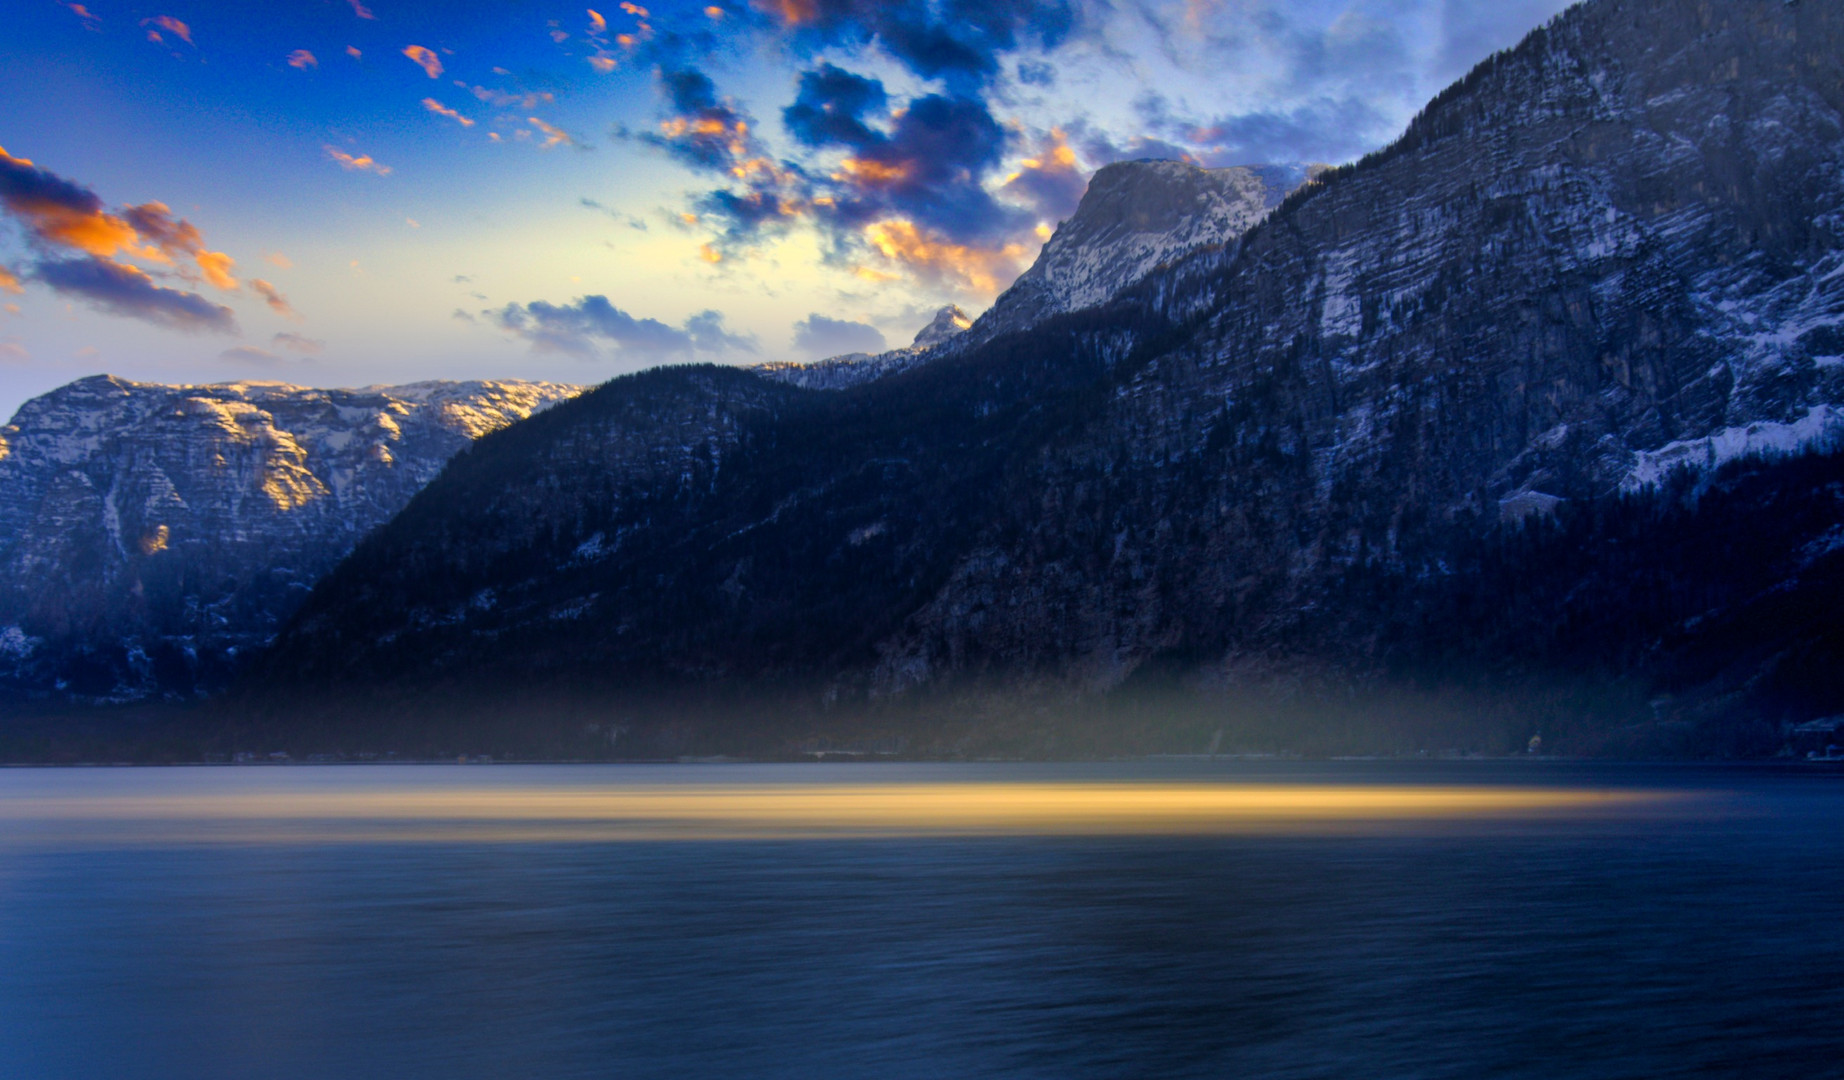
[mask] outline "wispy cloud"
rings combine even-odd
[[[475,125],[475,121],[444,105],[432,97],[427,97],[422,100],[423,107],[432,113],[452,119],[464,127],[470,128]]]
[[[318,60],[311,51],[304,49],[298,49],[291,52],[286,59],[286,63],[290,66],[300,70],[305,70],[310,67],[318,68]]]
[[[184,41],[189,45],[194,45],[191,28],[185,23],[169,15],[161,15],[141,20],[140,26],[146,29],[148,41],[162,44],[164,39],[160,31],[165,31]]]
[[[250,286],[272,311],[287,318],[299,318],[298,314],[284,295],[271,283],[266,280],[258,278],[250,281]]]
[[[577,145],[572,136],[537,117],[528,117],[526,121],[545,136],[544,141],[540,144],[540,149],[549,149],[557,145],[572,146]]]
[[[338,163],[341,167],[350,171],[360,171],[371,172],[381,176],[392,173],[392,168],[376,161],[369,155],[354,156],[329,145],[322,147],[330,159]]]
[[[423,69],[429,78],[433,79],[439,77],[443,73],[444,68],[438,56],[431,50],[425,47],[413,44],[403,49],[402,54]]]
[[[101,19],[89,11],[85,5],[71,2],[63,2],[62,6],[64,6],[75,14],[83,23],[85,28],[93,32],[98,32],[101,28]]]
[[[7,292],[18,296],[24,292],[23,287],[17,274],[6,267],[0,265],[0,292]]]
[[[376,20],[376,15],[360,0],[347,0],[356,17],[362,20]]]
[[[293,332],[281,332],[273,335],[271,344],[278,348],[306,355],[318,354],[325,349],[325,341],[309,338]]]

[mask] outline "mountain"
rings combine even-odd
[[[572,752],[617,732],[642,753],[906,731],[936,752],[1108,752],[1187,732],[1173,747],[1517,748],[1546,731],[1561,749],[1680,746],[1694,753],[1772,752],[1792,730],[1844,712],[1839,608],[1844,510],[1834,454],[1765,460],[1833,445],[1844,386],[1844,8],[1776,0],[1589,0],[1439,94],[1391,147],[1311,179],[1245,232],[1172,253],[1104,302],[1005,331],[1000,308],[1036,313],[1019,291],[926,364],[834,392],[777,384],[750,372],[682,367],[619,380],[476,444],[318,586],[236,702],[286,729],[347,743],[459,737]],[[1090,267],[1075,241],[1044,258]],[[1191,704],[1141,708],[1173,687]]]
[[[750,369],[768,378],[805,388],[835,390],[854,386],[916,367],[938,356],[946,346],[972,324],[972,320],[956,305],[947,305],[938,310],[929,323],[919,331],[909,346],[874,355],[862,353],[847,354],[811,363],[780,361],[753,365]]]
[[[261,647],[313,586],[366,532],[391,518],[462,446],[578,392],[576,387],[524,382],[431,382],[354,390],[321,390],[261,381],[187,387],[137,383],[106,375],[82,379],[26,403],[0,432],[0,687],[17,694],[54,692],[105,701],[190,693],[225,682],[238,656]]]
[[[958,344],[964,347],[1005,334],[1025,331],[1050,317],[1101,304],[1162,265],[1203,248],[1228,245],[1268,215],[1284,198],[1321,169],[1304,166],[1240,166],[1211,169],[1169,159],[1112,163],[1095,172],[1072,218],[1060,224],[1032,266],[1003,294]]]

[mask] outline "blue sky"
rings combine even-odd
[[[654,5],[320,0],[263,4],[15,0],[0,55],[0,416],[33,394],[98,371],[170,383],[256,378],[339,386],[445,377],[524,377],[588,383],[667,361],[797,359],[907,340],[943,302],[982,309],[1031,259],[1096,167],[1123,157],[1184,157],[1206,165],[1345,161],[1389,141],[1432,93],[1565,7],[1561,0],[894,0],[732,0]]]

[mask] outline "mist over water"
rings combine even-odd
[[[1842,1075],[1844,784],[1832,776],[1738,770],[1459,763],[1423,766],[1155,763],[1094,766],[412,767],[0,771],[0,1077],[534,1077],[1815,1076]]]

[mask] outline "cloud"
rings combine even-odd
[[[236,326],[231,309],[213,303],[196,294],[158,286],[145,271],[95,256],[39,261],[34,268],[32,277],[62,294],[77,297],[106,312],[132,317],[177,329],[193,331],[235,332]]]
[[[444,72],[444,67],[435,53],[428,48],[418,45],[409,45],[401,53],[423,69],[429,78],[433,79],[439,77]]]
[[[196,261],[206,280],[220,290],[233,291],[239,289],[239,281],[229,273],[236,263],[229,255],[219,252],[199,251],[196,256]]]
[[[988,83],[1001,72],[1000,57],[1030,43],[1048,51],[1061,45],[1078,26],[1081,6],[1071,0],[903,0],[754,0],[754,6],[786,31],[794,48],[816,52],[828,48],[863,48],[874,42],[924,80],[942,79],[952,87],[966,89]]]
[[[805,319],[794,324],[795,335],[793,341],[795,347],[816,356],[834,356],[852,353],[880,353],[886,349],[886,339],[880,331],[868,324],[830,318],[820,313],[812,313]]]
[[[134,225],[106,211],[100,198],[82,186],[34,166],[30,160],[13,157],[0,146],[0,203],[38,240],[48,244],[72,247],[95,256],[109,257],[134,246],[139,241]]]
[[[282,358],[260,348],[249,346],[239,346],[222,351],[219,355],[220,360],[238,364],[267,368],[277,366],[284,362]]]
[[[102,20],[88,11],[85,5],[76,3],[64,2],[62,6],[64,6],[75,14],[83,22],[85,29],[95,32],[100,31]]]
[[[0,361],[9,362],[22,362],[29,359],[30,355],[26,348],[16,339],[9,339],[0,343]]]
[[[290,318],[299,318],[298,314],[283,294],[271,283],[259,278],[250,280],[250,286],[264,301],[271,310],[280,315]]]
[[[291,52],[286,59],[288,65],[297,69],[304,70],[310,67],[318,68],[318,60],[312,52],[305,49],[298,49]]]
[[[1046,221],[1062,221],[1074,212],[1087,188],[1088,174],[1078,165],[1077,152],[1069,145],[1066,132],[1054,128],[1045,138],[1042,147],[1034,157],[1022,160],[1000,189],[1003,193],[1029,206]]]
[[[537,300],[527,304],[508,303],[504,308],[483,313],[498,326],[530,342],[534,351],[567,353],[582,356],[597,355],[599,342],[614,346],[621,354],[653,358],[689,355],[694,352],[756,351],[752,340],[725,332],[721,313],[705,311],[689,318],[682,327],[673,327],[656,319],[635,317],[613,306],[604,295],[587,295],[563,306]]]
[[[318,354],[324,350],[326,342],[290,332],[280,332],[273,335],[272,344],[278,348],[306,355]]]
[[[18,295],[23,293],[23,287],[18,276],[5,266],[0,266],[0,291]]]
[[[875,142],[879,136],[866,122],[867,116],[880,116],[887,110],[888,97],[882,82],[860,76],[827,63],[801,74],[796,100],[782,111],[784,124],[796,139],[812,148],[836,144],[859,146]]]
[[[183,40],[188,44],[193,44],[190,27],[186,23],[167,15],[161,15],[140,21],[141,26],[150,28],[148,35],[150,41],[160,42],[162,38],[155,28],[169,32]]]
[[[557,145],[572,146],[577,145],[572,137],[567,133],[555,127],[536,117],[528,117],[527,122],[546,137],[539,149],[549,149]]]
[[[642,139],[663,149],[694,168],[733,174],[744,162],[761,156],[751,133],[751,119],[727,102],[719,100],[712,79],[693,67],[658,71],[658,83],[668,103],[668,116],[660,123],[658,132],[645,134]]]
[[[347,0],[356,17],[362,20],[376,20],[375,14],[364,4],[359,0]]]
[[[161,15],[142,20],[140,24],[143,28],[147,28],[147,40],[157,43],[163,42],[163,37],[159,31],[164,30],[182,39],[189,45],[194,45],[189,25],[169,15]]]
[[[510,93],[476,85],[469,88],[471,93],[482,102],[500,108],[515,109],[528,113],[540,106],[555,103],[555,96],[549,92]]]
[[[361,59],[363,54],[361,50],[354,46],[349,46],[344,50],[348,56],[356,60]]]
[[[28,276],[60,292],[82,298],[100,309],[185,329],[234,329],[229,310],[189,292],[158,286],[147,272],[115,260],[118,253],[170,266],[181,256],[193,259],[203,280],[231,292],[241,287],[231,272],[236,262],[227,254],[206,249],[200,230],[184,219],[175,219],[164,203],[150,202],[111,213],[91,190],[0,150],[0,205],[25,227],[28,239],[39,251],[49,253],[35,262]],[[19,277],[5,270],[0,287],[19,291]],[[83,258],[62,257],[66,251],[80,252]]]
[[[876,222],[864,229],[864,238],[870,247],[882,260],[926,281],[993,295],[1008,284],[1025,268],[1026,248],[1021,242],[1009,242],[993,247],[960,244],[903,220]],[[861,266],[861,275],[876,281],[876,270]]]
[[[390,174],[393,169],[376,161],[368,155],[353,156],[329,145],[323,148],[330,158],[340,164],[342,168],[351,171],[369,171],[381,176]]]
[[[458,111],[446,107],[432,97],[427,97],[421,100],[424,108],[432,113],[453,119],[464,127],[471,127],[475,125],[475,121],[462,115]]]
[[[280,252],[272,252],[264,256],[264,261],[281,269],[289,269],[293,267],[293,262],[284,254]]]

